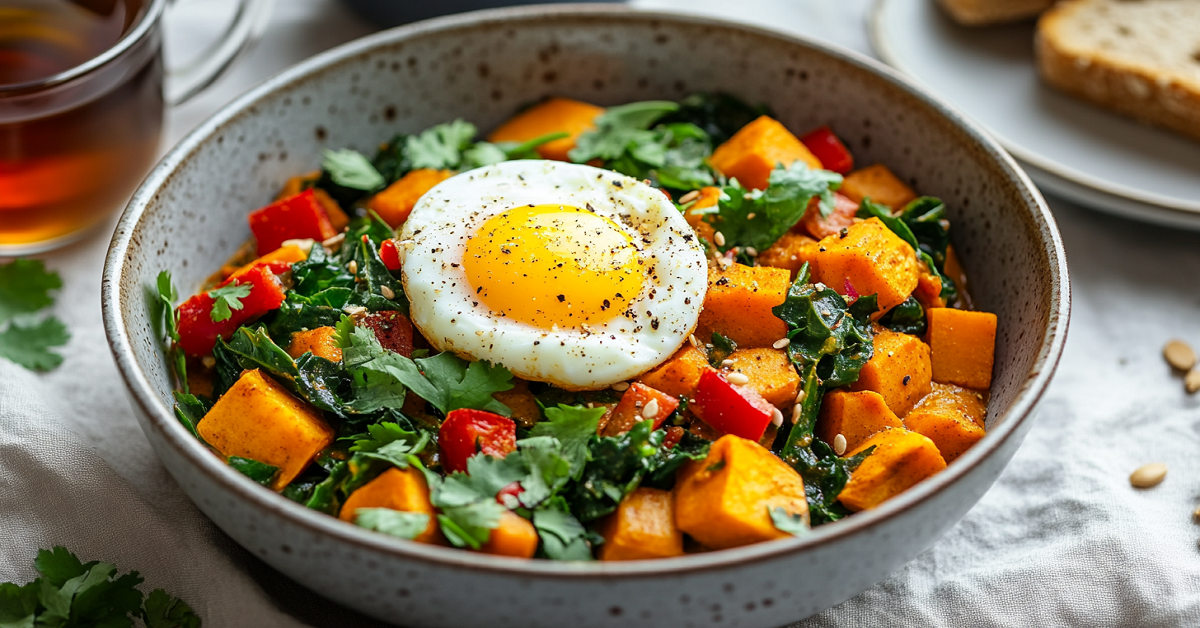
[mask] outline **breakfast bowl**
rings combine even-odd
[[[715,20],[605,6],[561,6],[484,11],[414,24],[370,36],[305,61],[237,99],[196,129],[163,159],[134,195],[114,235],[103,278],[103,312],[108,339],[146,437],[178,484],[217,526],[269,565],[322,595],[381,619],[409,626],[616,626],[711,625],[778,626],[812,615],[865,590],[932,545],[974,505],[1008,463],[1031,425],[1032,412],[1053,374],[1064,343],[1069,311],[1069,285],[1061,238],[1043,199],[1011,158],[979,129],[893,71],[862,56],[805,39]],[[863,163],[888,163],[910,185],[946,201],[954,246],[971,276],[971,292],[980,308],[998,315],[994,373],[987,409],[987,435],[946,469],[877,507],[792,538],[654,561],[572,562],[514,559],[397,540],[340,522],[261,487],[214,456],[172,413],[172,378],[153,315],[158,272],[169,269],[182,292],[192,293],[249,239],[245,214],[271,201],[287,178],[318,166],[321,148],[372,150],[382,138],[461,118],[491,129],[522,105],[546,96],[564,96],[606,105],[721,91],[769,105],[790,129],[830,124]]]

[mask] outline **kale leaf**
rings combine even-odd
[[[210,409],[210,405],[197,396],[174,390],[173,394],[176,401],[175,412],[177,418],[188,430],[194,436],[199,438],[197,427],[198,423]]]
[[[883,326],[894,332],[903,333],[919,336],[923,336],[927,329],[927,321],[924,309],[916,299],[910,295],[906,300],[887,312],[878,322]]]
[[[693,124],[703,130],[709,137],[713,145],[719,145],[725,142],[744,126],[762,115],[774,115],[766,105],[751,106],[738,98],[726,93],[697,93],[680,100],[678,109],[659,120],[660,124],[685,123]]]
[[[648,420],[636,424],[629,432],[615,437],[593,436],[589,443],[588,459],[579,480],[568,486],[564,496],[570,506],[570,510],[580,521],[589,522],[613,512],[624,497],[634,490],[654,467],[654,462],[665,437],[664,431],[651,429],[653,421]]]
[[[709,217],[715,229],[723,235],[725,243],[717,247],[723,252],[735,247],[752,247],[760,251],[767,249],[803,217],[813,197],[820,197],[819,206],[822,214],[827,215],[832,212],[834,205],[833,191],[841,186],[842,176],[831,171],[810,169],[802,162],[797,161],[789,168],[777,168],[771,172],[766,190],[750,192],[735,181],[724,187],[718,205],[718,212]]]
[[[279,471],[278,467],[252,459],[236,456],[230,456],[227,460],[228,465],[258,483],[265,486],[269,486],[275,478]]]

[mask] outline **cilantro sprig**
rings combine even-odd
[[[724,244],[717,247],[723,252],[735,247],[752,247],[761,251],[769,247],[803,217],[811,200],[818,196],[820,212],[827,217],[834,208],[833,191],[841,186],[842,176],[831,171],[811,169],[801,162],[796,162],[789,168],[777,168],[771,172],[766,190],[749,191],[735,180],[723,188],[717,211],[711,218],[713,227],[723,235]]]
[[[20,585],[9,583],[0,584],[0,625],[18,628],[80,628],[98,626],[131,626],[135,618],[148,628],[201,628],[201,619],[185,602],[171,596],[161,589],[156,589],[146,598],[137,587],[144,579],[135,571],[120,575],[114,564],[96,561],[83,563],[71,552],[60,546],[49,550],[40,550],[34,562],[40,576],[28,584]]]
[[[57,318],[51,315],[37,320],[35,314],[55,304],[52,292],[62,288],[62,280],[56,272],[48,271],[40,260],[18,259],[0,266],[0,356],[33,371],[49,371],[60,365],[64,357],[50,350],[64,345],[71,339],[67,327]]]
[[[213,289],[206,294],[213,299],[213,305],[209,316],[213,322],[221,322],[232,318],[232,311],[244,309],[241,299],[250,296],[252,286],[248,284],[239,284],[236,280],[229,285]]]
[[[147,296],[150,306],[152,323],[160,340],[164,340],[163,347],[168,356],[176,378],[185,396],[190,392],[186,370],[186,356],[178,344],[180,337],[178,329],[179,313],[175,308],[174,303],[178,298],[178,294],[173,284],[170,271],[161,271],[157,277],[154,289]],[[191,431],[195,434],[195,427],[184,421]]]

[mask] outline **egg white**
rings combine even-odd
[[[411,320],[436,349],[503,365],[520,378],[548,382],[570,390],[598,389],[638,376],[669,358],[687,339],[696,326],[707,287],[707,261],[700,243],[680,212],[662,192],[636,179],[590,166],[551,161],[523,160],[505,162],[461,173],[437,185],[419,200],[399,233],[403,286],[410,302]],[[616,223],[631,236],[646,270],[641,290],[630,302],[625,314],[583,330],[546,330],[494,314],[477,299],[461,265],[467,242],[488,219],[511,208],[528,204],[561,204],[589,210]]]

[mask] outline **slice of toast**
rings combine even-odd
[[[1043,15],[1038,24],[1036,43],[1037,60],[1040,74],[1047,83],[1076,96],[1147,123],[1164,127],[1200,140],[1200,0],[1065,0]]]
[[[1032,18],[1051,7],[1055,0],[937,0],[943,8],[957,23],[968,26],[979,26],[1018,21]]]

